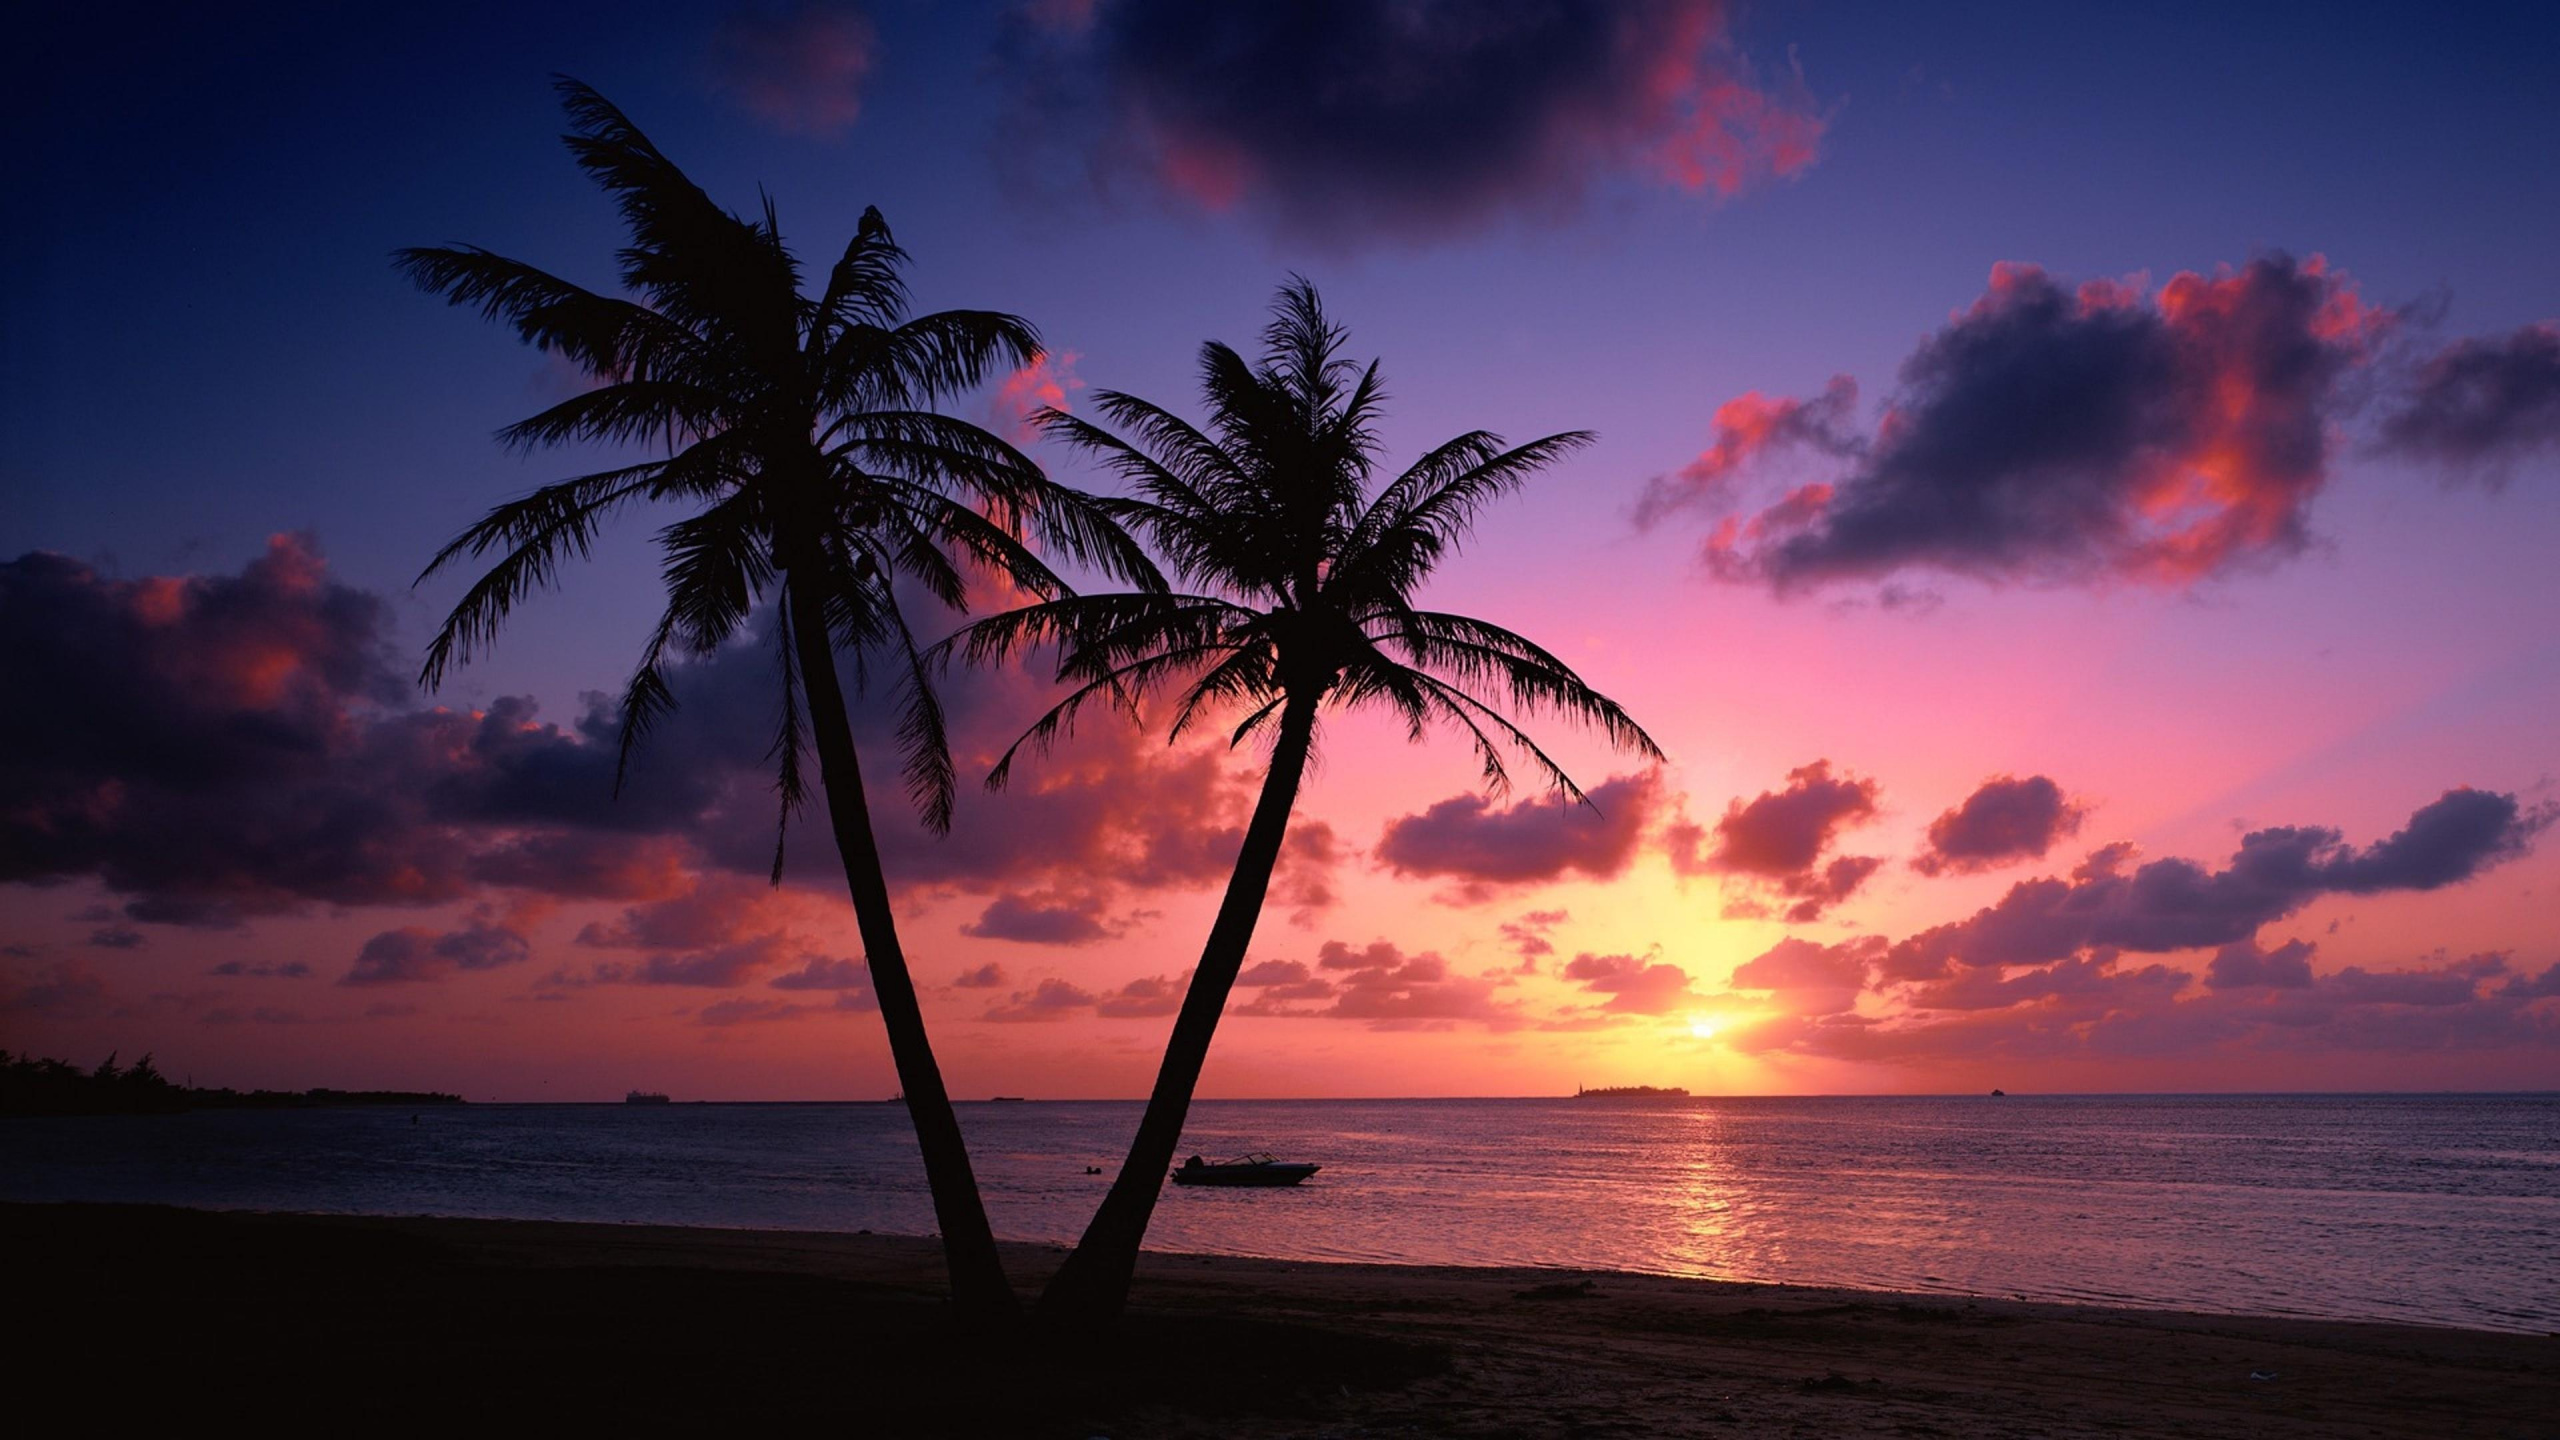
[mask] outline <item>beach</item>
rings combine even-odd
[[[1150,1252],[1127,1320],[1113,1335],[1032,1351],[962,1337],[947,1327],[938,1248],[917,1237],[552,1222],[218,1213],[154,1206],[0,1205],[17,1313],[38,1319],[19,1372],[109,1395],[127,1424],[254,1415],[269,1429],[642,1426],[818,1424],[856,1435],[1207,1436],[1855,1435],[2554,1436],[2560,1425],[2560,1338],[2444,1328],[2182,1313],[1560,1270],[1325,1264]],[[1027,1292],[1060,1260],[1056,1246],[1008,1246],[1008,1268]]]

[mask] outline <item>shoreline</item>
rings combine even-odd
[[[3,1204],[0,1225],[13,1255],[30,1258],[26,1314],[93,1315],[124,1345],[121,1367],[185,1374],[196,1392],[253,1384],[269,1405],[287,1374],[341,1417],[372,1402],[309,1377],[465,1372],[504,1414],[594,1414],[624,1393],[660,1417],[702,1385],[712,1413],[870,1421],[878,1434],[1281,1435],[1623,1433],[2057,1435],[2548,1435],[2560,1405],[2560,1338],[2447,1327],[2137,1309],[1558,1269],[1349,1264],[1147,1252],[1124,1332],[1066,1369],[981,1354],[945,1328],[939,1246],[918,1237],[591,1223]],[[1064,1254],[1054,1245],[1004,1245],[1015,1285],[1029,1295]],[[145,1316],[182,1326],[157,1342],[134,1334]],[[730,1383],[739,1364],[764,1377],[750,1397]],[[194,1328],[208,1305],[231,1318],[219,1333]],[[809,1344],[808,1375],[786,1358]],[[46,1363],[80,1365],[76,1346]]]
[[[1223,1251],[1142,1250],[1142,1263],[1263,1265],[1299,1269],[1515,1277],[1612,1278],[1868,1300],[1880,1303],[1984,1304],[2191,1320],[2365,1326],[2560,1341],[2560,1319],[2545,1329],[2522,1324],[2509,1328],[2370,1316],[2200,1308],[2128,1299],[2072,1299],[1956,1288],[1934,1289],[1743,1278],[1648,1269],[1539,1262],[1499,1263],[1298,1257]],[[699,1226],[652,1221],[568,1220],[429,1212],[314,1211],[150,1201],[28,1201],[0,1197],[0,1210],[52,1207],[114,1211],[172,1210],[255,1220],[374,1223],[398,1227],[558,1227],[569,1232],[645,1232],[672,1237],[769,1237],[817,1242],[841,1241],[863,1245],[906,1245],[935,1250],[937,1236],[899,1231],[802,1229],[786,1226]],[[1045,1274],[1068,1250],[1062,1242],[999,1240],[1011,1271]]]

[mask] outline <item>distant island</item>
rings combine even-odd
[[[0,1053],[0,1115],[157,1114],[202,1109],[278,1109],[347,1106],[451,1106],[465,1103],[460,1095],[437,1092],[351,1091],[319,1087],[301,1091],[239,1091],[228,1088],[202,1088],[174,1083],[157,1070],[148,1054],[129,1066],[119,1067],[113,1054],[92,1070],[55,1059]]]
[[[1576,1098],[1687,1098],[1690,1092],[1681,1087],[1658,1087],[1646,1085],[1633,1085],[1590,1088],[1577,1087]]]
[[[624,1104],[633,1105],[667,1105],[672,1103],[669,1095],[658,1092],[646,1092],[635,1089],[627,1093]]]

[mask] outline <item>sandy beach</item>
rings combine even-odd
[[[1122,1330],[1067,1353],[1022,1354],[967,1341],[945,1328],[934,1245],[903,1237],[491,1221],[214,1214],[154,1207],[0,1206],[18,1313],[45,1318],[22,1372],[100,1387],[133,1423],[248,1414],[285,1431],[490,1424],[564,1427],[819,1424],[857,1435],[1195,1436],[1568,1435],[2550,1437],[2560,1429],[2560,1339],[2455,1330],[2141,1311],[1571,1272],[1310,1264],[1151,1254]],[[1036,1284],[1060,1252],[1019,1246],[1008,1257],[1018,1285]]]

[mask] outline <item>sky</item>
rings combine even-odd
[[[1387,378],[1386,471],[1463,430],[1600,436],[1489,515],[1425,598],[1530,634],[1631,711],[1669,754],[1661,767],[1543,728],[1596,807],[1483,791],[1463,740],[1330,718],[1204,1096],[1525,1095],[1637,1082],[1724,1093],[2560,1088],[2560,307],[2560,18],[2547,7],[1729,5],[1707,1],[1200,7],[1163,0],[861,5],[265,7],[245,16],[39,5],[0,64],[9,220],[0,230],[0,1045],[92,1062],[115,1050],[207,1085],[425,1087],[509,1100],[879,1098],[896,1088],[831,845],[803,825],[771,886],[773,668],[753,647],[697,663],[622,799],[611,797],[613,702],[657,610],[652,516],[636,517],[435,694],[415,685],[421,651],[465,579],[418,572],[482,510],[598,457],[506,452],[492,432],[576,391],[578,375],[393,272],[396,246],[473,242],[609,289],[618,217],[562,150],[555,74],[596,85],[724,205],[774,207],[803,256],[824,257],[877,205],[908,252],[915,305],[1019,312],[1047,341],[1042,363],[947,403],[1090,489],[1114,482],[1028,432],[1027,409],[1120,389],[1195,415],[1200,343],[1251,345],[1279,285],[1302,273]],[[1097,721],[997,796],[970,785],[1054,694],[1035,668],[947,681],[965,795],[948,839],[914,826],[872,768],[901,929],[954,1094],[1143,1095],[1250,810],[1259,756]],[[857,737],[885,752],[888,721],[864,703]]]

